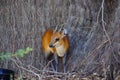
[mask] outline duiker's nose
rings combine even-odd
[[[50,47],[52,47],[50,48],[54,47],[51,43],[49,46]]]

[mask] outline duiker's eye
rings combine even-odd
[[[59,38],[56,38],[55,40],[56,42],[59,41]]]

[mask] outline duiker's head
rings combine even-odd
[[[67,34],[68,34],[66,29],[62,30],[64,31],[57,31],[59,32],[56,31],[54,32],[51,38],[51,43],[50,41],[49,47],[53,48],[54,47],[60,47],[58,46],[62,45],[63,41],[63,38],[67,36]]]

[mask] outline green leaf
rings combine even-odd
[[[23,57],[24,56],[24,52],[26,52],[22,49],[20,49],[17,51],[17,55],[20,57]]]
[[[22,49],[20,49],[16,52],[19,54],[24,53],[24,50]]]
[[[27,54],[34,49],[31,49],[33,48],[27,47],[25,51],[25,54]]]
[[[4,56],[5,56],[5,59],[10,59],[11,57],[11,53],[7,52]]]
[[[18,57],[23,57],[25,55],[23,53],[19,53],[18,55],[17,53]]]

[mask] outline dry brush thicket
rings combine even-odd
[[[41,37],[43,32],[48,28],[53,28],[53,30],[56,26],[61,27],[63,26],[68,29],[69,34],[70,38],[70,45],[71,45],[69,53],[67,60],[67,71],[70,73],[68,74],[61,75],[61,73],[55,73],[59,75],[51,75],[55,78],[58,79],[62,76],[63,79],[66,76],[67,79],[74,79],[79,73],[79,77],[84,76],[92,75],[92,74],[96,73],[109,80],[113,80],[112,78],[118,76],[116,75],[120,75],[120,70],[119,72],[120,66],[120,13],[120,0],[0,0],[0,52],[17,52],[15,51],[21,48],[23,48],[30,47],[34,49],[30,54],[22,58],[18,58],[16,57],[9,60],[0,61],[0,67],[7,68],[11,68],[9,69],[15,70],[16,74],[23,75],[25,75],[23,73],[30,75],[34,75],[38,78],[41,79],[46,76],[50,77],[52,76],[46,74],[53,72],[47,70],[45,66],[45,60],[41,50]],[[76,72],[76,76],[72,74]]]

